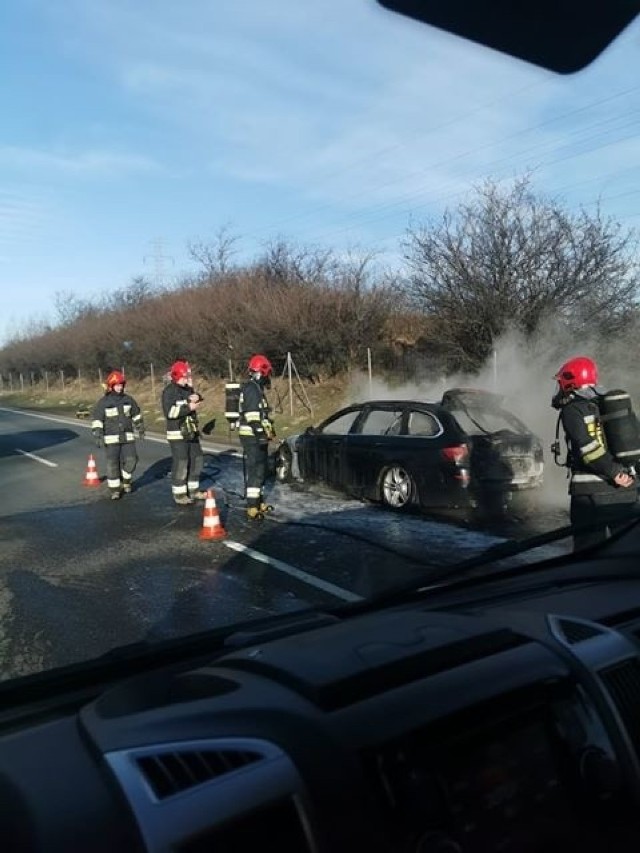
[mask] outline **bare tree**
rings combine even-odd
[[[284,365],[287,352],[294,352],[298,369],[310,374],[331,375],[366,362],[366,352],[370,347],[378,358],[394,347],[389,335],[389,323],[401,306],[395,281],[373,264],[374,253],[352,253],[338,260],[330,250],[295,248],[283,240],[271,246],[270,253],[214,279],[186,280],[169,289],[154,289],[141,277],[122,289],[111,290],[95,303],[76,303],[72,297],[61,298],[67,322],[0,349],[0,369],[25,369],[33,364],[45,369],[67,369],[67,364],[85,370],[125,364],[129,376],[147,372],[149,361],[160,369],[180,355],[189,358],[199,370],[209,375],[227,376],[230,358],[239,370],[253,352],[265,352],[272,359],[277,372]]]
[[[442,342],[452,354],[452,367],[474,368],[487,357],[496,338],[512,325],[531,336],[545,320],[553,317],[572,331],[587,329],[606,334],[620,330],[636,310],[639,284],[638,265],[633,255],[633,231],[624,232],[618,223],[602,215],[601,211],[569,213],[558,200],[544,198],[532,190],[529,177],[523,177],[506,190],[490,180],[476,190],[471,200],[463,203],[454,213],[446,212],[439,224],[409,228],[403,246],[411,273],[406,289],[414,306],[434,319]]]
[[[155,289],[153,284],[143,276],[138,276],[133,278],[129,284],[122,287],[109,290],[103,297],[101,304],[102,310],[112,310],[119,311],[139,308],[153,297]]]
[[[187,247],[190,257],[202,266],[206,277],[211,280],[226,275],[232,267],[231,261],[236,252],[236,247],[239,237],[230,233],[230,227],[228,223],[219,228],[212,243],[205,243],[201,241],[190,242]]]
[[[267,245],[263,255],[259,260],[257,266],[268,282],[284,282],[306,284],[317,284],[327,280],[335,273],[336,263],[333,253],[330,249],[302,246],[296,246],[281,236]]]
[[[73,324],[94,311],[94,307],[90,300],[80,298],[73,291],[63,291],[55,292],[53,301],[55,310],[60,324],[64,326]]]

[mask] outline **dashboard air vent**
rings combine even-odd
[[[206,750],[172,751],[137,757],[136,761],[141,771],[158,799],[164,799],[190,788],[239,769],[249,764],[259,761],[263,757],[260,753],[247,750]]]
[[[561,618],[556,620],[556,626],[559,630],[567,643],[571,645],[577,644],[586,640],[591,639],[605,632],[595,624],[579,620]]]
[[[604,669],[599,672],[600,677],[611,697],[626,728],[626,730],[640,759],[640,659],[632,658]]]

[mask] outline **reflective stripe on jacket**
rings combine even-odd
[[[188,385],[182,386],[172,381],[163,389],[161,401],[163,413],[166,420],[166,436],[169,441],[187,440],[183,432],[183,426],[189,417],[195,429],[192,440],[196,440],[198,436],[198,424],[197,413],[189,408],[189,396],[195,393],[193,388]]]
[[[95,405],[92,418],[91,430],[102,430],[105,445],[128,443],[135,441],[134,426],[138,428],[143,427],[143,419],[140,408],[134,398],[125,393],[119,394],[109,391]]]
[[[239,410],[240,414],[238,432],[240,436],[254,437],[261,441],[267,441],[272,434],[273,426],[269,416],[269,405],[262,388],[259,383],[250,378],[241,388],[239,400]]]

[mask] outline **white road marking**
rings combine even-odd
[[[0,411],[15,415],[32,417],[51,421],[59,423],[67,423],[90,428],[89,424],[63,416],[47,415],[19,409],[15,409],[0,407]]]
[[[12,414],[22,415],[60,423],[63,423],[87,429],[91,429],[90,423],[69,417],[62,416],[48,415],[23,410],[0,407],[0,411]],[[226,453],[240,459],[243,457],[243,452],[229,446],[201,440],[201,445],[204,450],[209,452]],[[143,440],[137,439],[137,441],[149,441],[166,444],[168,443],[165,436],[152,435],[148,431]]]
[[[36,461],[51,467],[58,467],[58,464],[45,459],[34,454],[20,449],[15,447],[16,452],[28,457]]]
[[[227,547],[238,552],[242,553],[255,560],[266,564],[305,583],[315,587],[335,597],[345,601],[354,602],[363,601],[363,597],[321,579],[280,560],[271,557],[235,541],[226,540],[222,543]]]

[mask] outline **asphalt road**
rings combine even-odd
[[[110,502],[105,485],[93,489],[83,485],[89,454],[94,454],[99,476],[104,477],[104,453],[95,448],[86,421],[0,409],[0,677],[6,679],[89,659],[129,643],[165,639],[312,607],[321,608],[361,600],[396,583],[421,578],[430,567],[456,562],[478,553],[514,530],[497,528],[487,531],[410,516],[405,517],[330,495],[274,485],[271,497],[277,509],[264,524],[249,523],[244,515],[242,462],[237,450],[206,444],[203,486],[213,490],[227,536],[218,542],[200,540],[204,506],[176,507],[170,497],[170,449],[162,436],[151,436],[138,444],[139,461],[132,494]],[[565,523],[555,512],[548,518],[515,522],[526,533]]]

